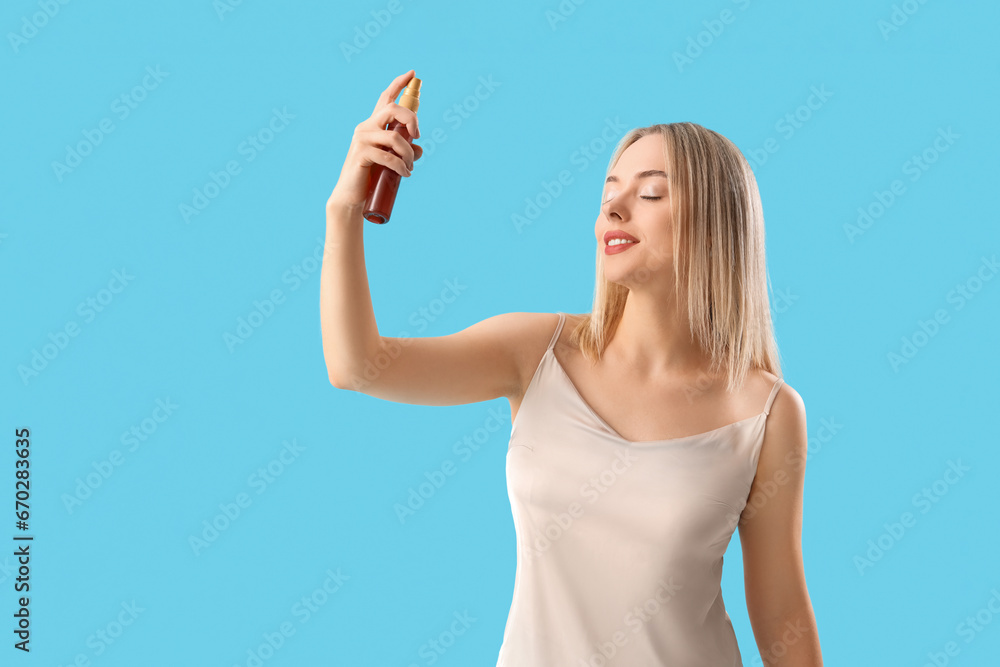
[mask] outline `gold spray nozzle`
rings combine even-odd
[[[400,99],[399,104],[415,112],[418,111],[421,84],[421,80],[413,76],[403,91]]]

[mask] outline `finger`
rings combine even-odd
[[[367,145],[361,152],[362,164],[366,166],[376,163],[384,166],[395,171],[403,176],[410,176],[411,172],[403,160],[398,156],[390,152],[373,145]]]
[[[423,151],[422,147],[417,144],[411,144],[413,148],[414,152],[414,160],[418,159],[422,157]]]
[[[414,158],[414,148],[412,144],[405,139],[398,132],[391,130],[383,130],[378,132],[375,142],[384,146],[392,151],[403,159],[408,168],[412,168]]]
[[[415,158],[413,150],[414,146],[405,140],[398,132],[382,129],[363,131],[359,138],[359,154],[367,154],[362,150],[368,147],[372,147],[400,158],[407,169],[412,169]]]
[[[388,124],[395,120],[397,120],[405,126],[410,139],[415,138],[419,133],[417,122],[416,113],[406,107],[394,102],[392,102],[383,106],[372,116],[377,119],[379,127],[386,128]]]
[[[386,104],[395,100],[399,93],[406,85],[413,76],[415,71],[411,69],[395,78],[392,82],[382,93],[376,105],[376,109]]]
[[[361,138],[363,144],[374,145],[382,149],[391,151],[402,158],[409,168],[412,168],[413,162],[415,158],[414,145],[409,142],[400,134],[393,130],[377,129],[363,132]]]

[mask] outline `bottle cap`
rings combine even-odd
[[[404,89],[400,98],[399,104],[409,109],[415,113],[418,109],[421,84],[421,80],[415,77],[413,77]]]

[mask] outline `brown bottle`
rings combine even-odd
[[[392,211],[401,177],[399,173],[392,169],[376,163],[370,166],[369,192],[363,212],[364,218],[374,223],[383,224],[388,222]],[[414,112],[418,110],[421,80],[415,77],[409,81],[401,95],[399,104]],[[413,142],[405,126],[397,120],[393,120],[386,129],[400,133],[407,142]],[[394,154],[393,149],[386,149]]]

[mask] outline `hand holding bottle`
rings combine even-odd
[[[357,125],[338,181],[327,203],[327,210],[338,207],[353,210],[363,208],[368,197],[372,169],[388,168],[402,176],[411,176],[414,161],[422,156],[422,148],[408,141],[409,137],[419,137],[419,129],[415,111],[394,102],[397,96],[415,75],[412,69],[398,77],[382,92],[370,117]],[[407,136],[385,127],[397,120]]]

